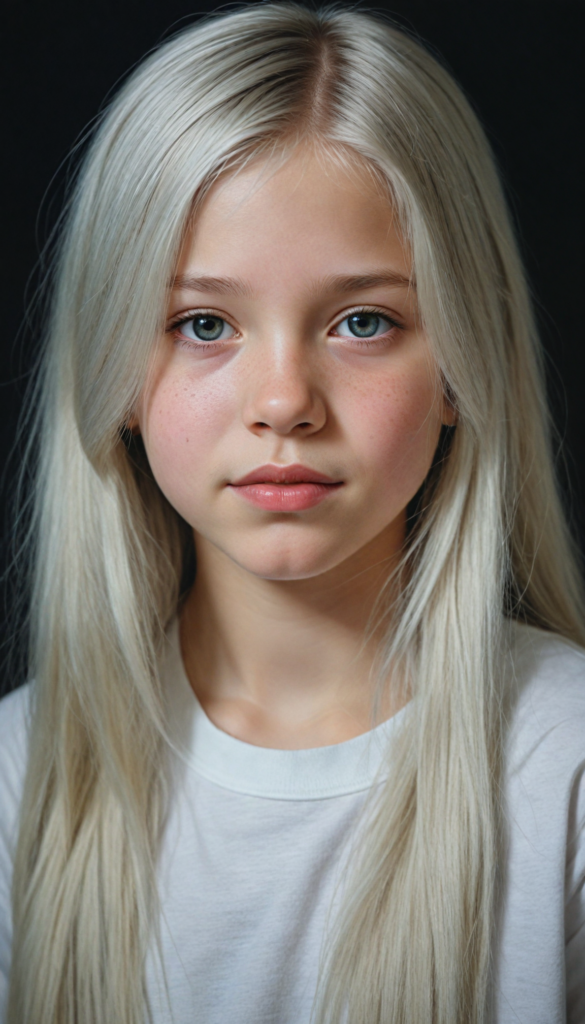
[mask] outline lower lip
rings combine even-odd
[[[315,506],[340,487],[343,483],[325,484],[304,482],[296,484],[287,485],[264,483],[248,485],[229,485],[248,502],[258,507],[271,511],[295,512],[305,510]]]

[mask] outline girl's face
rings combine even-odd
[[[418,320],[410,259],[387,200],[376,193],[364,169],[347,171],[307,150],[299,150],[282,168],[256,164],[213,185],[186,239],[169,296],[167,329],[158,346],[151,376],[139,404],[135,424],[140,429],[154,476],[167,499],[194,530],[197,550],[208,544],[248,572],[268,579],[289,580],[317,576],[352,558],[352,571],[373,554],[392,557],[404,539],[406,507],[429,471],[442,422],[450,422],[424,332]],[[238,487],[234,482],[267,463],[281,468],[298,463],[328,477],[337,485]]]

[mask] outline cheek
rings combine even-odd
[[[183,378],[164,380],[151,394],[142,418],[142,432],[147,455],[155,478],[161,489],[172,505],[186,518],[196,496],[198,487],[205,480],[204,470],[213,458],[215,447],[227,429],[233,417],[233,396],[226,385],[208,381],[203,388],[199,380],[196,384]]]
[[[441,425],[441,412],[434,380],[426,372],[418,375],[400,374],[391,377],[374,389],[369,389],[367,393],[354,395],[352,420],[363,458],[373,469],[378,487],[406,504],[417,491],[429,470],[438,441]]]

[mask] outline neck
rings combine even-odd
[[[181,615],[181,643],[187,676],[203,708],[214,723],[239,738],[267,746],[316,746],[349,738],[371,728],[370,711],[374,687],[369,675],[382,633],[379,627],[364,644],[364,634],[374,603],[398,559],[398,547],[381,534],[343,564],[316,577],[291,580],[266,579],[249,573],[206,539],[196,536],[197,576]],[[380,709],[380,718],[387,718],[403,705],[389,694]]]

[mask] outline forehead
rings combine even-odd
[[[197,207],[185,236],[179,272],[190,262],[219,264],[244,262],[249,272],[263,264],[267,266],[274,258],[309,269],[326,262],[331,273],[358,271],[358,265],[393,262],[407,275],[410,271],[410,257],[390,196],[390,191],[365,161],[356,154],[342,161],[337,154],[312,147],[298,147],[288,158],[259,158],[242,169],[220,176]]]

